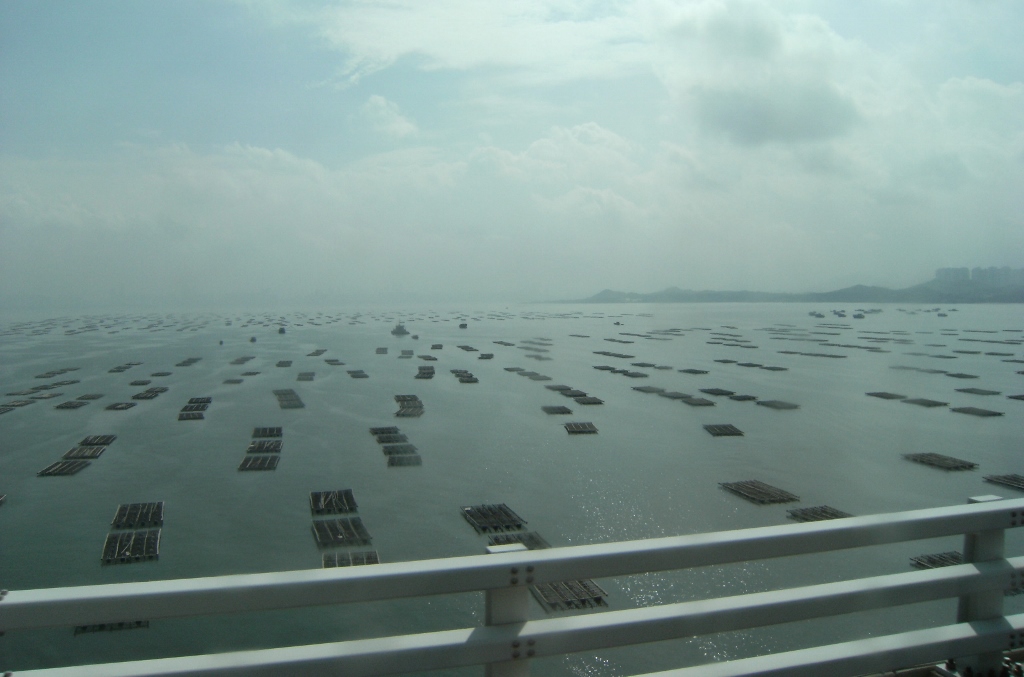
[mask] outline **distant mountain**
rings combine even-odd
[[[682,303],[719,302],[831,302],[854,303],[938,303],[942,304],[965,303],[1024,303],[1024,284],[1014,283],[996,285],[982,280],[945,280],[936,278],[930,281],[907,288],[895,290],[877,286],[857,285],[835,291],[799,294],[743,291],[684,290],[674,287],[651,293],[624,292],[605,289],[591,297],[574,302],[595,303]]]

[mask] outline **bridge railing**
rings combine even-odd
[[[483,591],[486,599],[485,624],[479,627],[322,644],[17,672],[35,677],[232,676],[386,675],[474,665],[486,666],[489,676],[527,675],[531,659],[758,627],[950,598],[959,598],[957,622],[942,627],[674,671],[672,675],[855,675],[955,657],[981,671],[998,666],[1004,651],[1024,646],[1024,615],[1004,616],[1003,594],[1023,588],[1024,557],[1004,558],[1004,530],[1024,526],[1024,499],[1004,500],[986,495],[964,505],[770,527],[531,551],[503,546],[486,555],[352,567],[17,591],[0,594],[0,631],[263,611]],[[530,585],[571,580],[613,577],[841,550],[963,534],[965,564],[940,568],[743,595],[562,618],[528,619]]]

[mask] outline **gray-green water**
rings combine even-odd
[[[310,531],[309,491],[352,488],[375,548],[384,562],[480,554],[487,543],[459,515],[462,504],[506,503],[553,545],[573,545],[787,523],[786,508],[827,504],[856,515],[963,503],[969,495],[1016,493],[981,481],[984,474],[1024,473],[1022,403],[1005,397],[1024,392],[1022,353],[1021,312],[1018,306],[964,306],[944,317],[887,306],[863,319],[837,319],[824,308],[801,304],[540,306],[364,312],[353,325],[353,311],[256,315],[229,313],[125,320],[82,334],[64,334],[88,322],[72,317],[39,336],[8,322],[0,326],[0,390],[6,394],[57,380],[80,379],[56,397],[0,415],[0,532],[0,587],[22,589],[320,567],[320,553]],[[0,668],[9,670],[321,642],[471,626],[482,622],[482,594],[251,615],[153,622],[148,629],[73,636],[71,628],[9,633],[0,638]],[[949,622],[955,613],[950,602],[885,612],[540,661],[535,674],[620,676]],[[908,570],[908,556],[961,548],[956,538],[841,553],[600,581],[612,610]],[[102,566],[98,556],[118,503],[165,501],[166,511],[159,562]],[[715,397],[716,406],[700,408],[632,390],[642,384],[693,394],[715,387],[801,405],[793,412]],[[118,434],[104,455],[74,477],[35,477],[86,434]],[[237,472],[254,426],[283,426],[284,448],[276,472]],[[398,424],[424,458],[421,467],[389,468],[368,428]],[[717,483],[756,478],[801,496],[799,504],[757,507],[720,489]],[[864,396],[868,391],[886,391],[1006,412],[986,419]],[[930,450],[980,463],[977,471],[949,473],[905,461],[900,455]],[[125,412],[104,410],[143,389],[128,384],[142,377],[170,390]],[[418,394],[427,412],[419,419],[394,419],[394,394]],[[177,411],[196,395],[214,398],[204,421],[178,422]],[[603,406],[580,406],[543,387],[567,384],[604,400]],[[632,361],[672,366],[671,370],[632,367],[650,376],[637,380],[591,368],[596,365],[629,366]],[[281,410],[271,390],[292,387],[305,402],[305,409]],[[600,434],[569,437],[561,425],[567,420],[594,422]],[[701,426],[711,423],[734,423],[746,436],[713,438]],[[87,392],[105,396],[73,412],[53,407]],[[883,348],[884,353],[791,340],[769,328],[788,330],[788,337]],[[287,319],[287,334],[277,334],[277,324],[244,326],[249,317]],[[892,366],[908,366],[978,375],[969,381]],[[519,366],[553,377],[540,383],[504,370]],[[719,358],[788,368],[776,372],[716,362]],[[574,415],[546,416],[540,406],[568,403]],[[469,369],[480,383],[461,385],[449,370]],[[430,363],[438,370],[433,380],[414,380],[417,367]],[[401,349],[437,356],[437,362],[398,358]],[[538,338],[551,339],[546,354],[521,349]],[[496,355],[488,362],[456,347],[462,343]],[[419,340],[388,333],[399,318]],[[80,369],[48,380],[34,376],[63,366]],[[1001,391],[994,397],[956,392],[966,386]],[[107,370],[130,360],[144,363],[118,375]],[[778,351],[831,353],[844,359],[782,354]],[[1021,553],[1022,538],[1011,533],[1008,552]],[[629,360],[595,355],[594,351],[628,353]],[[193,367],[173,366],[187,357],[202,357]],[[364,369],[371,378],[351,379],[349,369]],[[295,381],[304,370],[317,373],[313,382]],[[241,367],[229,363],[244,354],[256,357]],[[685,332],[631,336],[675,327]],[[684,367],[709,371],[704,376],[678,372]],[[869,337],[906,342],[869,344]],[[843,322],[849,329],[818,326]]]

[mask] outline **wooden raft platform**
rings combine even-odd
[[[912,399],[905,399],[901,400],[903,403],[912,404],[928,408],[947,406],[948,402],[943,402],[922,398],[916,398]]]
[[[897,399],[901,400],[906,399],[906,396],[898,394],[887,392],[881,391],[876,392],[869,392],[865,395],[882,399],[890,400]]]
[[[973,407],[959,407],[957,408],[951,408],[951,411],[980,417],[991,417],[1002,416],[1004,413],[995,411]]]
[[[247,447],[246,453],[264,454],[269,453],[280,453],[283,445],[283,441],[279,439],[273,440],[253,440]]]
[[[949,471],[955,471],[972,470],[978,467],[978,464],[953,457],[930,452],[928,453],[906,454],[903,457],[911,461],[938,468]]]
[[[345,551],[324,553],[322,558],[323,568],[329,568],[353,566],[379,564],[380,562],[378,554],[376,550],[369,550],[367,551],[359,551],[347,552]]]
[[[164,503],[160,502],[120,504],[111,523],[113,529],[136,529],[142,527],[158,527],[163,525]]]
[[[177,420],[181,421],[204,420],[204,414],[200,411],[193,411],[185,412],[183,411],[178,414]]]
[[[461,510],[464,517],[478,533],[513,531],[522,530],[527,522],[504,504],[485,504],[474,506],[462,506]]]
[[[257,427],[253,429],[252,437],[253,439],[264,438],[281,438],[283,435],[283,431],[282,427]]]
[[[572,435],[577,434],[594,434],[598,433],[598,430],[594,424],[590,422],[571,422],[563,424],[567,432],[567,433]]]
[[[565,406],[542,406],[542,410],[546,413],[550,415],[559,415],[572,414],[572,410]]]
[[[273,390],[273,393],[278,400],[279,406],[282,409],[289,409],[304,408],[304,404],[295,391],[291,389],[280,389],[278,390]]]
[[[1024,476],[1017,474],[1010,474],[1006,475],[995,475],[985,476],[983,479],[988,482],[1012,488],[1020,491],[1024,491]]]
[[[796,404],[778,400],[764,400],[756,402],[757,405],[777,410],[791,410],[798,409],[799,405]]]
[[[608,606],[604,599],[608,594],[594,581],[588,579],[542,584],[531,586],[531,592],[541,605],[547,610],[562,610],[588,608],[599,606]]]
[[[852,517],[852,515],[827,505],[787,510],[787,517],[795,521],[802,522],[806,522],[819,521]]]
[[[104,564],[124,564],[158,559],[161,529],[146,529],[133,531],[115,532],[107,535],[103,548],[101,560]]]
[[[270,471],[275,470],[281,457],[274,455],[267,455],[261,456],[255,455],[253,456],[246,456],[242,461],[238,468],[239,471]]]
[[[351,489],[316,492],[310,492],[310,506],[313,514],[340,514],[356,512],[358,508]]]
[[[359,516],[354,517],[322,520],[314,520],[312,524],[313,533],[319,546],[324,547],[359,545],[368,545],[372,540],[370,535],[363,525]]]
[[[62,460],[52,464],[37,473],[38,477],[51,476],[66,476],[73,475],[90,465],[90,461],[86,460]]]
[[[771,504],[800,501],[799,497],[793,494],[778,488],[756,480],[748,480],[731,483],[718,483],[722,488],[746,499],[759,504]]]
[[[490,535],[488,539],[488,545],[507,545],[521,543],[530,550],[537,550],[551,548],[550,544],[536,532],[518,532],[514,533],[499,533]]]
[[[83,438],[79,443],[80,446],[108,446],[114,442],[117,438],[117,435],[93,435]]]
[[[107,446],[77,446],[64,453],[62,457],[63,460],[86,459],[96,459],[106,450]]]
[[[705,430],[713,436],[717,437],[722,436],[744,436],[744,433],[732,424],[707,424],[703,426]]]

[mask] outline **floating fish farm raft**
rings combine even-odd
[[[799,497],[793,494],[778,488],[756,480],[748,480],[731,483],[719,483],[722,488],[755,503],[762,504],[773,504],[800,501]]]
[[[951,408],[951,411],[985,418],[986,417],[993,417],[1002,416],[1004,413],[995,411],[973,407],[961,407],[957,408]]]
[[[310,492],[310,506],[312,514],[342,514],[356,512],[358,508],[351,489],[316,492]]]
[[[595,434],[599,431],[594,424],[590,422],[572,422],[568,423],[565,423],[564,426],[567,432],[572,435],[579,434]]]
[[[295,391],[291,389],[280,389],[272,391],[278,401],[280,409],[291,409],[304,408],[304,404]]]
[[[270,471],[275,470],[281,457],[274,455],[270,456],[246,456],[242,461],[238,468],[239,471]]]
[[[995,475],[985,476],[984,480],[988,482],[997,484],[1015,489],[1020,491],[1024,491],[1024,476],[1017,474],[1009,474],[1007,475]]]
[[[359,516],[353,517],[322,520],[313,520],[312,529],[319,547],[326,547],[361,545],[368,545],[372,540],[370,535],[363,525]]]
[[[132,531],[114,532],[107,535],[103,548],[101,560],[105,564],[131,563],[158,559],[161,529],[145,529]]]
[[[912,557],[910,559],[911,566],[918,569],[930,569],[963,564],[963,556],[961,552],[957,551],[950,551],[941,553],[928,554]]]
[[[572,410],[565,406],[558,405],[556,406],[542,406],[542,410],[546,413],[552,415],[561,415],[572,414]]]
[[[76,446],[66,452],[61,458],[65,460],[84,459],[96,459],[106,450],[107,446]]]
[[[979,464],[940,454],[930,453],[905,454],[904,458],[911,461],[949,471],[953,471],[974,470]]]
[[[376,549],[375,550],[359,551],[347,552],[345,551],[324,553],[322,558],[323,568],[331,568],[377,564],[381,563]]]
[[[474,506],[463,506],[461,510],[464,517],[478,533],[486,533],[522,530],[527,522],[504,504],[486,504]]]
[[[592,608],[598,606],[608,606],[604,599],[608,594],[593,581],[588,579],[535,585],[531,587],[531,592],[540,604],[547,610],[562,610]]]
[[[163,525],[164,502],[123,504],[119,506],[111,523],[113,529],[135,529],[145,527],[158,527]]]
[[[850,514],[826,505],[812,507],[787,510],[787,517],[795,521],[802,522],[807,522],[846,518],[853,516]]]
[[[882,399],[891,400],[902,400],[906,399],[906,396],[898,394],[880,391],[878,392],[872,392],[866,393],[866,395]]]
[[[724,436],[744,436],[744,433],[732,424],[708,424],[703,426],[705,430],[713,436],[717,437]]]
[[[53,463],[37,473],[38,477],[51,476],[64,476],[73,475],[90,465],[90,462],[86,460],[64,460]]]

